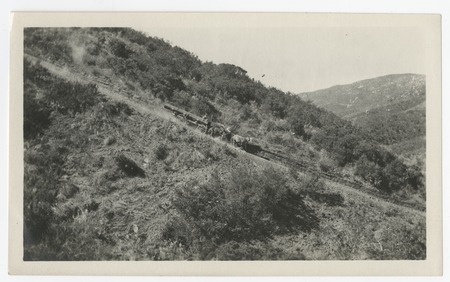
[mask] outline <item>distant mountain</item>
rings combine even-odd
[[[413,100],[417,102],[411,107],[413,107],[425,101],[425,76],[417,74],[394,74],[360,81],[351,84],[334,86],[326,89],[310,92],[300,93],[299,95],[306,100],[310,100],[320,106],[335,113],[339,116],[349,119],[361,113],[374,109],[398,103]]]
[[[312,101],[313,103],[330,111],[360,127],[370,138],[382,144],[391,146],[396,152],[408,157],[412,154],[417,156],[425,153],[424,141],[418,143],[413,140],[424,140],[425,136],[426,106],[426,84],[424,75],[414,74],[394,74],[360,81],[346,85],[340,85],[321,90],[298,94],[304,99]],[[398,144],[409,142],[408,151],[397,152]]]

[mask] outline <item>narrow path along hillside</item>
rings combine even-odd
[[[97,85],[100,92],[111,100],[123,102],[127,104],[139,113],[145,116],[148,115],[155,115],[162,119],[171,121],[180,125],[184,123],[174,116],[161,108],[138,100],[139,96],[134,99],[129,98],[114,90],[112,86],[107,86],[99,82],[94,78],[87,77],[81,74],[70,71],[67,67],[60,67],[48,62],[27,54],[24,55],[29,61],[38,62],[52,73],[69,81],[74,81],[82,83],[93,83]],[[346,193],[351,197],[363,198],[378,206],[385,208],[390,207],[396,208],[405,212],[409,212],[421,216],[426,216],[425,212],[391,202],[352,187],[347,186],[331,179],[324,178],[324,181],[329,185],[333,185],[333,187]],[[241,155],[251,159],[256,162],[268,162],[286,168],[286,166],[277,162],[272,162],[251,154],[250,155],[239,149],[234,150]],[[235,148],[228,143],[216,138],[208,137],[221,145],[225,145],[233,149]],[[197,130],[192,130],[197,134],[205,136],[204,134]]]

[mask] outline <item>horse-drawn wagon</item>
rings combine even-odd
[[[184,110],[169,104],[165,104],[164,107],[167,110],[171,112],[178,118],[179,118],[187,123],[195,126],[204,128],[206,132],[209,129],[210,123],[207,119],[202,118],[194,114],[188,112]]]

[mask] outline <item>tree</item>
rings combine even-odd
[[[263,102],[262,107],[263,110],[277,118],[283,119],[287,116],[289,103],[287,96],[279,93],[275,94],[271,92],[268,93],[270,94],[268,94]]]
[[[406,186],[407,182],[407,166],[397,159],[390,163],[383,169],[382,174],[383,175],[382,182],[379,187],[381,190],[388,192],[393,192],[401,189],[401,188]]]
[[[130,57],[133,52],[132,50],[128,48],[126,44],[122,40],[114,38],[112,38],[109,42],[109,44],[111,51],[113,54],[115,56],[126,59]]]
[[[378,187],[381,181],[381,177],[380,168],[373,162],[368,159],[367,156],[363,155],[357,160],[356,164],[356,168],[355,175],[359,176],[366,181],[367,181],[377,187]]]

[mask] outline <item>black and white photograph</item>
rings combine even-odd
[[[428,158],[430,95],[438,96],[427,83],[438,80],[430,70],[430,34],[441,34],[419,25],[422,19],[439,23],[439,17],[406,15],[381,17],[334,14],[313,22],[314,15],[290,14],[150,14],[144,23],[93,24],[29,25],[22,29],[22,122],[23,178],[21,243],[24,250],[20,255],[24,262],[123,261],[425,261],[429,258],[429,226],[430,192],[428,174],[431,163]]]

